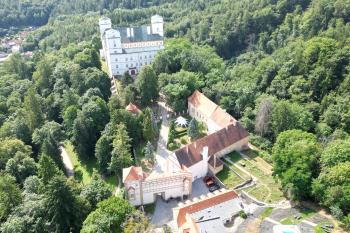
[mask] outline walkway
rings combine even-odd
[[[167,142],[169,130],[168,112],[168,108],[165,103],[166,102],[158,102],[158,103],[161,113],[162,118],[162,122],[157,146],[156,157],[156,164],[155,171],[159,173],[164,172],[167,170],[167,158],[171,152],[167,150]]]
[[[67,176],[70,177],[74,176],[74,167],[69,156],[67,152],[63,146],[60,146],[62,160],[65,167]]]

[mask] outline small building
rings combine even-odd
[[[132,103],[129,103],[129,105],[125,107],[125,111],[126,109],[129,113],[130,112],[134,114],[138,114],[142,112],[141,111],[137,106]]]
[[[164,48],[164,32],[163,28],[164,22],[162,17],[158,15],[151,16],[151,25],[147,26],[133,27],[134,26],[112,28],[112,24],[111,19],[104,17],[100,18],[99,23],[100,32],[102,44],[102,49],[100,52],[102,59],[106,60],[109,73],[110,76],[118,77],[127,72],[134,78],[144,65],[150,65],[157,53]]]
[[[172,198],[181,198],[179,199],[187,198],[192,192],[192,176],[190,172],[183,171],[170,173],[152,173],[149,175],[143,171],[141,167],[137,167],[131,166],[131,167],[123,169],[123,182],[125,187],[126,193],[126,197],[130,203],[136,206],[147,204],[155,202],[158,197],[164,200],[168,200]]]
[[[210,193],[198,200],[189,201],[184,203],[180,203],[173,211],[174,220],[179,232],[184,233],[199,233],[203,232],[210,233],[224,233],[228,231],[225,225],[232,222],[239,214],[243,207],[241,200],[235,191],[222,190],[214,192],[214,194]]]

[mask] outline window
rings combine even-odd
[[[142,60],[142,56],[140,56],[140,60]]]
[[[129,188],[128,193],[129,200],[135,200],[135,192],[134,188],[130,187],[132,188]]]
[[[151,55],[149,55],[149,58],[151,58]]]
[[[116,58],[115,61],[118,62],[118,58]]]
[[[133,63],[131,63],[131,67],[133,67]]]
[[[147,59],[147,56],[145,54],[144,58]]]
[[[131,57],[130,59],[132,62],[133,58],[133,57]]]
[[[118,64],[117,66],[116,64],[116,68],[119,68]]]
[[[126,61],[128,61],[128,58],[125,58]]]
[[[126,64],[127,69],[128,68],[128,64]]]

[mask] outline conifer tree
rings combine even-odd
[[[188,136],[192,139],[197,139],[199,136],[199,129],[197,120],[194,118],[190,121],[188,129]]]
[[[152,144],[151,145],[150,141],[148,141],[145,148],[145,156],[149,161],[154,162],[154,148]]]

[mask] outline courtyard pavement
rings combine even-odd
[[[154,213],[151,220],[151,224],[152,224],[156,227],[160,227],[164,224],[165,224],[169,225],[173,230],[175,226],[175,224],[173,220],[173,208],[177,207],[179,202],[175,200],[172,200],[168,202],[168,203],[160,198],[158,198],[156,202],[156,205]],[[202,195],[206,195],[210,191],[208,189],[202,180],[203,179],[198,179],[192,183],[192,194],[189,200]]]

